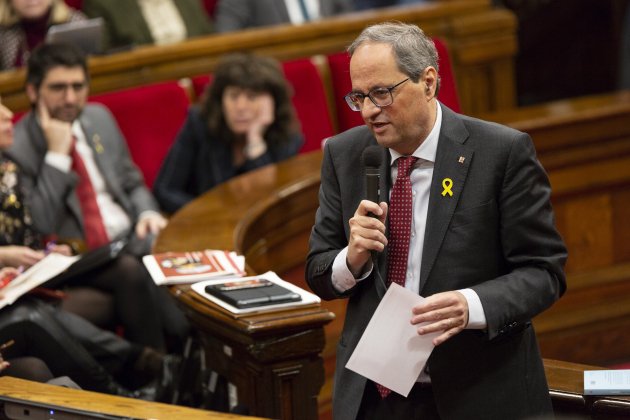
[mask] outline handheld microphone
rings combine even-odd
[[[365,171],[366,199],[374,202],[380,204],[380,167],[382,162],[383,150],[380,146],[375,145],[365,148],[362,154],[362,160]],[[381,298],[387,289],[385,283],[382,278],[377,265],[378,255],[378,251],[370,251],[374,275],[377,280],[377,284],[380,284],[381,290],[377,287],[377,292]],[[377,216],[370,214],[371,218]]]
[[[380,193],[379,189],[380,183],[380,167],[382,160],[382,150],[380,146],[369,146],[363,151],[362,160],[365,171],[366,199],[376,203],[380,203]]]

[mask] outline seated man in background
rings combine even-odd
[[[31,50],[43,42],[51,25],[87,19],[81,12],[70,8],[61,0],[0,0],[0,58],[0,71],[24,65]]]
[[[169,384],[164,384],[160,375],[166,372],[163,368],[171,359],[148,347],[132,344],[110,332],[102,330],[76,315],[61,310],[58,305],[50,304],[39,298],[33,291],[10,305],[0,308],[0,342],[4,348],[0,356],[0,376],[7,375],[35,381],[63,384],[74,384],[70,381],[56,380],[53,376],[69,376],[85,389],[117,395],[137,397],[142,395],[127,390],[117,382],[122,381],[130,384],[159,379],[164,391]],[[0,103],[0,268],[0,304],[4,303],[3,289],[8,281],[19,274],[17,267],[28,268],[45,257],[45,252],[41,248],[41,237],[31,229],[32,218],[29,207],[25,205],[19,167],[2,152],[13,143],[12,113]],[[47,248],[52,252],[58,252],[68,255],[71,249],[64,244]]]
[[[268,26],[288,23],[299,24],[352,11],[352,6],[350,0],[218,0],[215,22],[217,32],[226,32],[255,27]]]
[[[84,0],[82,10],[91,18],[102,17],[106,22],[105,49],[120,48],[144,44],[168,44],[182,41],[188,38],[213,33],[213,28],[210,19],[203,7],[200,0]]]
[[[145,185],[141,174],[131,160],[125,141],[110,113],[100,105],[86,105],[88,90],[87,64],[83,53],[74,46],[65,44],[46,44],[33,51],[28,63],[26,91],[34,109],[15,126],[15,143],[8,152],[21,169],[27,203],[31,211],[34,229],[41,234],[52,236],[60,241],[77,239],[85,243],[87,249],[95,249],[119,238],[128,238],[129,243],[125,251],[103,266],[73,277],[66,282],[68,286],[89,286],[113,295],[115,315],[124,328],[125,337],[134,342],[160,350],[166,350],[164,332],[181,342],[188,333],[188,323],[167,292],[156,287],[138,257],[150,249],[151,240],[166,224],[152,195]],[[98,325],[102,314],[95,313],[90,305],[74,306],[71,299],[64,299],[63,306]]]

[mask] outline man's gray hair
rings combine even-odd
[[[348,52],[351,57],[359,46],[365,43],[383,43],[391,46],[396,60],[397,65],[400,71],[407,75],[414,82],[418,82],[423,72],[429,66],[433,66],[439,73],[438,62],[438,54],[434,43],[418,26],[399,22],[386,22],[369,26],[363,30],[360,34],[347,49]],[[436,88],[436,94],[439,87],[439,78]]]

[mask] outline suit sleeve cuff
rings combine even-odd
[[[466,329],[485,329],[487,326],[487,322],[483,308],[479,297],[475,291],[471,289],[462,289],[458,290],[466,299],[468,304],[469,312],[469,320]]]
[[[355,286],[358,282],[363,280],[370,275],[373,267],[371,260],[369,262],[361,277],[356,280],[348,267],[346,261],[348,248],[346,247],[340,251],[333,262],[332,271],[332,282],[333,286],[339,293],[343,293]]]
[[[69,173],[72,165],[72,158],[67,155],[55,152],[48,151],[45,156],[45,163],[65,173]]]

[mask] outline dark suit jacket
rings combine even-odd
[[[83,12],[90,17],[103,17],[106,23],[104,47],[108,48],[125,47],[133,45],[148,44],[154,43],[149,27],[136,0],[84,0],[82,8]],[[174,0],[175,5],[181,16],[186,28],[187,36],[192,37],[213,33],[213,28],[209,18],[199,0]]]
[[[487,331],[465,330],[435,349],[428,362],[436,403],[441,416],[446,419],[515,419],[542,414],[551,410],[546,381],[531,318],[551,305],[566,290],[563,268],[566,257],[566,249],[555,227],[550,201],[550,188],[546,174],[536,158],[531,139],[525,134],[509,128],[458,115],[442,105],[443,118],[431,188],[420,280],[420,294],[425,297],[443,291],[471,288],[479,295],[487,320]],[[355,419],[367,379],[345,368],[347,362],[384,292],[371,276],[341,296],[333,287],[331,281],[332,264],[338,252],[348,244],[349,221],[365,194],[360,159],[363,149],[377,143],[365,125],[343,133],[327,142],[322,165],[320,203],[311,237],[306,273],[309,286],[323,299],[349,297],[344,328],[337,350],[333,412],[335,419]],[[391,184],[389,151],[383,149],[383,163],[381,167],[381,199],[386,201]],[[386,251],[377,259],[382,278],[386,278]],[[444,178],[451,178],[453,196],[442,195]]]
[[[290,23],[290,18],[284,0],[223,0],[218,3],[215,22],[217,32],[223,32],[232,31],[254,27],[267,26]],[[349,0],[320,0],[320,13],[322,18],[332,16],[351,11],[352,8]]]
[[[7,152],[22,168],[22,176],[28,204],[32,212],[34,228],[42,234],[55,234],[63,238],[83,238],[83,224],[79,201],[74,191],[79,177],[72,171],[66,173],[45,163],[44,159],[48,149],[44,135],[33,113],[29,113],[15,125],[14,146]],[[131,160],[125,140],[110,112],[102,105],[87,105],[79,118],[88,143],[93,150],[96,163],[107,184],[108,189],[114,199],[130,217],[133,225],[142,211],[150,210],[159,211],[158,205],[145,184],[141,173]]]

